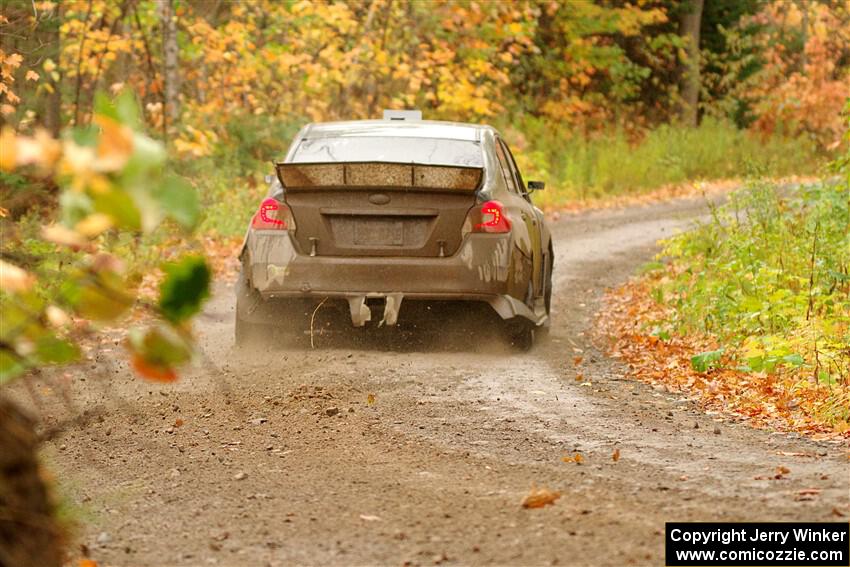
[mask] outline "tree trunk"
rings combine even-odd
[[[38,443],[33,421],[19,410],[17,406],[0,395],[0,565],[22,567],[59,567],[62,563],[62,533],[57,524],[52,504],[40,470],[36,452]]]
[[[46,57],[52,60],[56,65],[55,73],[57,73],[58,79],[54,80],[51,73],[45,73],[44,80],[52,89],[45,98],[43,119],[45,128],[55,137],[59,136],[62,126],[61,108],[62,102],[61,88],[62,84],[62,70],[59,64],[61,60],[61,40],[60,27],[63,16],[63,6],[59,4],[55,8],[56,12],[47,23],[48,29],[45,43],[47,47]]]
[[[163,37],[164,83],[165,103],[164,114],[167,125],[172,126],[179,122],[180,112],[180,103],[179,99],[180,89],[180,80],[178,64],[177,19],[174,9],[174,0],[158,0],[158,9],[162,26]]]
[[[686,6],[687,10],[680,15],[679,33],[685,43],[687,55],[687,59],[684,64],[680,81],[680,91],[681,95],[680,120],[688,126],[696,126],[698,121],[698,104],[700,89],[700,31],[704,0],[689,0]]]

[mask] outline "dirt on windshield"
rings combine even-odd
[[[850,514],[850,463],[845,445],[756,430],[721,415],[708,415],[678,395],[628,379],[628,369],[607,357],[591,338],[593,317],[605,288],[622,282],[657,250],[655,243],[707,212],[706,203],[694,200],[563,217],[552,225],[556,257],[551,339],[525,354],[508,351],[495,342],[470,336],[452,341],[387,341],[385,336],[356,342],[319,337],[318,345],[240,353],[233,349],[233,284],[220,283],[197,327],[205,359],[176,384],[160,386],[134,378],[119,344],[105,343],[89,365],[63,371],[35,387],[45,427],[63,426],[43,451],[58,480],[71,517],[79,521],[71,549],[78,558],[81,547],[101,565],[402,565],[466,564],[662,565],[665,521],[843,520]],[[533,485],[561,492],[552,506],[527,510],[519,504]],[[69,400],[64,400],[59,383],[68,384]],[[17,392],[32,407],[31,397]]]

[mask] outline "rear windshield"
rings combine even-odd
[[[463,140],[430,138],[359,136],[348,136],[301,140],[293,156],[292,162],[299,163],[332,162],[361,162],[376,161],[436,165],[484,167],[483,156],[481,146],[476,142]]]

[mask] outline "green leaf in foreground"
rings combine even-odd
[[[185,229],[192,229],[196,224],[200,214],[200,206],[196,190],[184,180],[175,176],[169,176],[164,179],[159,187],[154,193],[163,211]]]
[[[151,380],[162,382],[171,382],[177,378],[176,367],[189,361],[192,355],[192,348],[190,343],[171,326],[161,324],[148,329],[135,329],[130,333],[128,344],[133,355],[132,362],[134,369],[144,377]]]
[[[209,296],[209,289],[211,277],[211,272],[204,259],[197,256],[188,256],[175,263],[165,265],[166,278],[161,285],[160,290],[159,308],[166,319],[173,322],[180,322],[199,312],[205,299]]]
[[[697,354],[691,358],[691,365],[694,370],[698,372],[705,372],[714,367],[720,360],[724,352],[723,348],[713,351],[708,351]]]

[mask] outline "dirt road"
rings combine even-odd
[[[663,565],[664,521],[757,520],[841,520],[835,513],[850,514],[847,447],[759,431],[705,414],[680,397],[626,379],[626,370],[592,346],[589,332],[603,289],[622,281],[653,254],[655,243],[706,211],[704,203],[682,202],[565,218],[553,225],[556,242],[554,322],[550,341],[525,356],[498,350],[469,338],[462,350],[336,347],[237,354],[232,347],[232,291],[221,284],[203,319],[202,345],[210,361],[173,386],[158,386],[135,379],[123,364],[106,362],[120,357],[119,346],[102,354],[72,385],[75,408],[89,410],[87,424],[70,428],[50,443],[45,451],[75,515],[85,523],[78,535],[101,565],[341,565],[460,564]],[[564,493],[555,505],[535,510],[521,509],[520,502],[533,482]],[[43,396],[48,425],[69,415],[67,408],[47,392]],[[822,491],[811,500],[798,501],[798,491],[810,487]],[[562,455],[581,452],[583,464],[561,462]],[[774,480],[780,465],[791,471]]]

